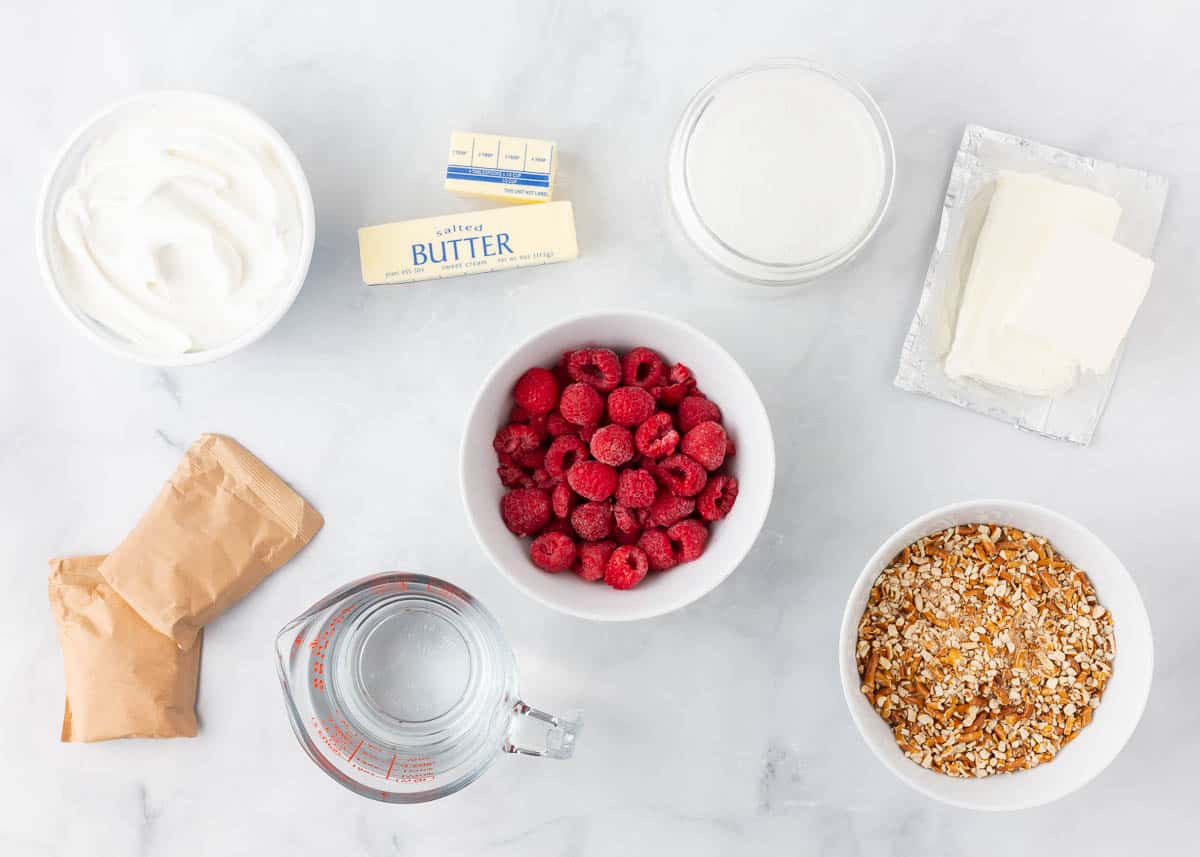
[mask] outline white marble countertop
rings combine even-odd
[[[0,624],[0,853],[7,855],[359,855],[858,854],[1181,853],[1195,847],[1196,770],[1200,768],[1196,543],[1199,336],[1200,118],[1190,94],[1200,68],[1193,42],[1200,11],[1187,4],[1030,4],[842,3],[556,3],[329,4],[325,11],[273,0],[236,4],[84,4],[55,1],[0,10],[0,89],[8,116],[0,143],[6,303],[0,318],[0,572],[9,614]],[[491,568],[469,532],[456,486],[457,445],[466,407],[485,372],[516,340],[580,308],[623,305],[672,312],[712,334],[740,360],[762,390],[779,442],[778,490],[765,531],[741,569],[710,596],[671,616],[629,625],[598,625],[558,615],[524,597]],[[1158,668],[1146,715],[1131,742],[1102,777],[1057,805],[994,817],[942,807],[905,788],[872,757],[850,723],[838,683],[834,639],[847,592],[865,559],[891,530],[934,506],[975,495],[1035,500],[1081,520],[1104,538],[1134,572],[1154,623]],[[307,284],[290,314],[258,345],[218,364],[173,372],[141,368],[103,355],[64,322],[40,285],[30,241],[34,198],[55,150],[83,118],[114,98],[152,88],[199,88],[238,98],[277,126],[306,165],[318,211],[317,247]],[[1172,183],[1152,288],[1132,333],[1116,390],[1091,449],[1056,443],[891,387],[900,347],[919,293],[954,147],[968,120],[1165,174]],[[329,781],[299,750],[284,717],[270,652],[276,629],[319,596],[353,577],[396,567],[446,576],[480,597],[501,620],[519,655],[528,700],[551,710],[580,705],[588,721],[573,762],[504,758],[476,785],[438,804],[398,808],[358,798]],[[45,588],[47,557],[109,550],[139,516],[188,443],[203,431],[227,432],[247,444],[311,499],[329,521],[312,546],[213,625],[205,640],[198,739],[61,745],[62,667]],[[777,298],[748,293],[709,268],[676,237],[663,203],[664,153],[672,124],[689,95],[716,72],[765,55],[810,55],[859,78],[880,102],[895,135],[899,171],[894,205],[882,230],[856,263],[808,289]],[[367,289],[359,281],[356,226],[461,209],[440,187],[438,168],[450,129],[462,127],[557,138],[568,157],[565,195],[575,201],[582,256],[577,263],[406,287]]]

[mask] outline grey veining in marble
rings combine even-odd
[[[1188,853],[1193,850],[1200,724],[1197,524],[1200,314],[1200,114],[1194,103],[1200,11],[1186,2],[1124,3],[632,2],[346,3],[13,2],[0,7],[0,166],[4,312],[0,312],[0,570],[7,607],[0,628],[0,855],[507,855],[722,854],[945,855]],[[711,595],[674,615],[631,625],[592,624],[551,613],[516,591],[488,565],[465,523],[455,478],[460,426],[480,378],[515,341],[578,309],[612,304],[671,311],[722,341],[757,382],[775,426],[779,460],[776,499],[763,536],[740,570]],[[844,600],[861,564],[892,530],[933,506],[975,495],[1036,500],[1082,521],[1099,533],[1134,572],[1155,626],[1158,674],[1141,729],[1102,777],[1061,803],[1009,817],[978,815],[934,804],[895,781],[872,757],[848,720],[837,677],[835,640]],[[147,89],[193,87],[233,96],[265,116],[289,140],[307,169],[319,218],[311,276],[294,307],[270,335],[243,353],[213,365],[159,373],[102,355],[62,320],[38,280],[30,229],[40,177],[73,127],[110,100]],[[916,305],[954,150],[967,121],[1165,174],[1173,186],[1156,249],[1156,279],[1134,327],[1111,401],[1091,448],[1075,449],[891,387],[901,344]],[[480,597],[502,622],[519,656],[528,701],[551,710],[582,707],[588,724],[570,763],[504,757],[481,781],[443,802],[414,808],[378,805],[341,790],[306,759],[289,732],[270,659],[273,633],[306,605],[346,580],[388,568],[447,576]],[[328,523],[311,547],[214,624],[205,636],[198,739],[61,746],[62,668],[45,590],[47,557],[111,549],[144,510],[188,443],[203,431],[227,432],[258,453],[325,513]],[[784,297],[746,291],[708,267],[677,237],[665,207],[665,150],[677,113],[702,82],[735,65],[768,55],[810,55],[860,79],[882,105],[897,141],[898,179],[893,208],[873,243],[850,267]],[[454,127],[555,138],[565,154],[563,196],[575,200],[581,258],[575,263],[370,291],[360,284],[354,230],[362,225],[463,209],[440,188],[439,165]]]

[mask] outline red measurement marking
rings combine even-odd
[[[359,744],[355,747],[354,751],[350,755],[347,760],[348,762],[353,760],[355,755],[356,755],[363,745],[364,741],[360,740]]]
[[[400,581],[400,586],[403,591],[407,591],[407,581]]]
[[[385,775],[385,779],[390,779],[390,778],[396,759],[395,753],[392,757],[386,773]]]

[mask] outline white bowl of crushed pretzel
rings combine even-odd
[[[843,691],[855,723],[871,750],[899,779],[928,796],[952,805],[979,810],[1015,810],[1049,803],[1087,784],[1115,758],[1135,730],[1146,703],[1153,674],[1153,647],[1149,619],[1133,579],[1116,555],[1087,528],[1046,508],[1014,501],[982,500],[954,504],[923,515],[895,533],[874,554],[855,583],[843,616],[839,654]]]

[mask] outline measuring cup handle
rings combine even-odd
[[[503,748],[504,752],[559,759],[569,759],[573,754],[576,737],[582,725],[578,711],[564,717],[558,717],[534,708],[519,700],[513,706],[509,730]]]

